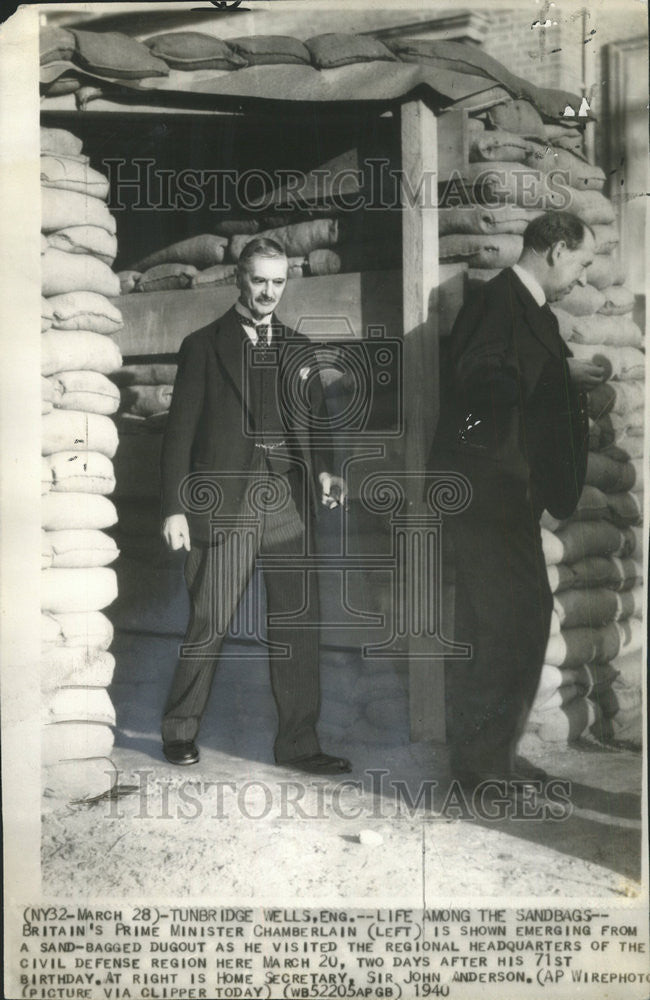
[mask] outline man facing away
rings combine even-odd
[[[319,674],[318,603],[315,574],[290,568],[292,559],[306,554],[317,502],[332,507],[345,502],[345,484],[331,473],[331,454],[323,422],[325,410],[316,358],[307,338],[284,326],[274,315],[286,287],[288,263],[284,250],[272,240],[255,238],[245,246],[238,263],[239,301],[218,320],[186,337],[180,347],[177,373],[161,456],[163,537],[170,550],[186,549],[185,577],[190,599],[189,623],[164,711],[162,727],[163,753],[172,764],[189,765],[199,761],[196,739],[224,639],[259,555],[266,585],[270,679],[278,714],[278,730],[274,748],[275,762],[315,774],[336,774],[351,770],[347,759],[322,753],[316,732],[320,701]],[[223,529],[216,532],[209,512],[201,509],[202,477],[206,491],[214,490]],[[275,620],[297,612],[308,603],[312,627],[295,628]],[[180,486],[189,474],[196,473],[195,504],[182,498]],[[236,525],[251,525],[251,517],[260,527],[253,535],[238,532]],[[273,560],[273,569],[264,569],[264,556]]]
[[[541,542],[540,517],[545,508],[557,519],[569,518],[578,503],[586,472],[588,421],[583,393],[605,378],[602,367],[572,357],[548,303],[558,301],[577,284],[584,285],[594,252],[594,232],[569,212],[552,212],[537,217],[526,228],[519,264],[500,272],[463,306],[451,332],[441,416],[429,464],[460,471],[468,478],[473,494],[467,510],[447,520],[454,550],[456,598],[455,638],[470,645],[469,659],[450,662],[447,673],[450,720],[450,762],[452,775],[471,788],[487,780],[519,781],[544,780],[547,775],[515,754],[538,685],[550,628],[552,601]]]

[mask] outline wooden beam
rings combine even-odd
[[[437,120],[432,110],[421,100],[403,104],[401,113],[403,254],[403,290],[404,336],[406,423],[405,459],[407,473],[424,472],[429,449],[439,410],[438,311],[438,292],[441,274],[439,265],[437,193],[439,176]],[[439,652],[431,637],[421,635],[409,637],[409,664],[410,731],[412,740],[431,739],[445,741],[445,711],[444,664],[441,659],[426,659],[427,653]],[[414,516],[425,512],[421,477],[414,476],[408,498],[408,512]],[[410,590],[412,598],[418,588],[414,582]]]

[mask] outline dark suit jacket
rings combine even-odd
[[[575,510],[585,479],[589,425],[584,398],[571,382],[566,360],[572,354],[560,336],[556,319],[548,308],[540,308],[513,270],[508,267],[486,285],[462,307],[443,352],[441,371],[441,415],[429,462],[433,468],[450,467],[466,474],[473,488],[473,509],[484,516],[496,513],[496,506],[520,501],[531,502],[539,514],[545,508],[557,518],[566,518]]]
[[[189,512],[180,497],[181,482],[190,473],[206,473],[210,482],[216,483],[220,494],[219,515],[233,516],[241,512],[250,482],[249,474],[259,460],[259,452],[255,447],[255,418],[243,363],[247,338],[233,307],[218,320],[184,338],[178,354],[178,370],[163,441],[161,460],[161,517],[179,513],[187,513],[192,543],[210,541],[211,488],[205,491],[206,511]],[[273,324],[274,343],[279,349],[279,390],[290,405],[281,409],[286,439],[296,463],[296,473],[289,477],[296,504],[304,517],[307,506],[315,506],[318,473],[331,470],[331,446],[327,435],[324,399],[315,355],[309,339],[288,328]]]

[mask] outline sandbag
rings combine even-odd
[[[470,163],[467,168],[468,181],[474,185],[474,195],[477,201],[482,202],[491,207],[501,204],[513,204],[528,208],[534,207],[539,212],[566,209],[568,197],[566,188],[558,188],[551,185],[546,174],[541,171],[534,171],[529,167],[505,161],[480,162]]]
[[[129,294],[135,291],[137,283],[141,276],[141,272],[132,269],[116,272],[120,283],[120,294],[122,295]]]
[[[494,128],[503,130],[518,134],[528,139],[545,139],[545,128],[541,117],[538,111],[528,100],[509,100],[490,109],[487,115],[488,119]]]
[[[75,135],[65,130],[56,128],[49,128],[40,126],[40,147],[42,152],[47,152],[67,156],[78,156],[82,151],[82,140]]]
[[[616,250],[619,244],[620,240],[618,229],[615,224],[603,225],[595,224],[592,228],[595,239],[595,252],[598,254],[609,254]]]
[[[250,65],[291,64],[309,65],[311,61],[310,53],[306,46],[295,37],[280,35],[246,35],[227,39],[229,46]]]
[[[612,204],[600,191],[590,190],[581,190],[572,188],[570,192],[570,204],[562,206],[576,215],[588,225],[606,225],[615,222],[615,214]]]
[[[49,403],[49,409],[43,412],[50,412],[55,402],[58,402],[60,395],[60,391],[59,387],[53,384],[48,377],[41,376],[40,385],[41,383],[41,398],[43,403]]]
[[[73,254],[51,248],[42,257],[42,290],[45,296],[56,296],[70,292],[83,291],[95,292],[101,295],[112,296],[119,295],[120,287],[118,278],[107,264],[88,254]]]
[[[91,568],[68,568],[46,569],[41,572],[41,607],[43,611],[55,613],[62,612],[96,611],[101,610],[111,604],[117,598],[117,578],[114,570],[107,567],[93,567]]]
[[[113,492],[116,484],[111,460],[106,455],[91,451],[78,452],[70,451],[62,451],[47,456],[52,475],[52,490],[56,492],[86,492],[107,495]]]
[[[252,236],[258,233],[261,227],[259,219],[245,219],[243,220],[224,220],[218,223],[215,227],[215,233],[228,238],[235,235],[247,235]]]
[[[237,264],[221,264],[206,269],[194,275],[191,280],[191,287],[200,289],[236,283],[237,268]]]
[[[117,238],[101,227],[80,225],[68,227],[62,230],[51,232],[48,237],[48,243],[54,249],[76,254],[90,254],[109,266],[114,262],[117,252]]]
[[[443,262],[459,261],[464,262],[475,268],[489,268],[500,269],[511,266],[519,260],[523,247],[523,238],[517,235],[507,234],[498,234],[487,237],[468,234],[457,234],[440,237],[439,242],[439,259]]]
[[[115,506],[107,497],[98,494],[86,493],[58,493],[50,492],[41,500],[41,522],[44,529],[54,531],[72,529],[105,529],[117,523],[118,518]]]
[[[633,526],[641,523],[643,515],[643,507],[642,500],[636,493],[622,493],[608,494],[608,506],[609,516],[613,523],[620,527]]]
[[[559,708],[583,694],[576,684],[564,684],[557,688],[547,696],[543,698],[536,696],[531,709],[531,716],[536,716],[536,721],[540,723],[544,721],[544,713]]]
[[[46,298],[41,297],[41,332],[45,332],[52,326],[53,318],[51,306]]]
[[[509,161],[524,162],[532,150],[533,144],[516,133],[496,129],[484,132],[470,137],[469,156],[470,161]]]
[[[343,33],[325,33],[308,38],[304,43],[310,55],[312,63],[316,68],[321,70],[378,60],[383,61],[397,61],[395,55],[378,39],[371,36]]]
[[[61,646],[51,646],[41,659],[41,691],[46,692],[53,692],[60,688],[78,687],[87,688],[106,688],[112,683],[115,667],[115,659],[112,654],[101,650],[93,650],[83,647]],[[70,718],[85,718],[85,716],[71,715]]]
[[[90,688],[82,687],[66,687],[53,692],[45,699],[44,710],[44,722],[53,723],[72,721],[84,721],[114,726],[116,724],[115,711],[107,691],[99,687]]]
[[[630,414],[642,408],[644,403],[644,386],[642,382],[633,380],[627,381],[610,382],[608,387],[612,389],[614,393],[614,397],[611,409],[611,413],[626,414]]]
[[[606,446],[602,450],[604,454],[619,461],[627,461],[631,459],[642,459],[644,452],[644,447],[643,436],[634,434],[623,436],[619,439],[619,443]]]
[[[596,521],[579,521],[567,523],[555,533],[552,552],[554,561],[571,564],[588,556],[597,555],[627,555],[631,550],[632,540],[614,525],[604,520]],[[561,559],[557,557],[561,550]],[[595,457],[590,454],[589,459]]]
[[[611,285],[618,285],[623,284],[626,278],[626,273],[618,261],[612,256],[608,254],[596,254],[591,264],[586,271],[587,282],[601,291]]]
[[[114,632],[113,625],[106,615],[99,611],[91,612],[74,612],[43,616],[44,621],[42,638],[45,643],[55,642],[65,646],[78,647],[84,649],[97,649],[108,650],[113,640]]]
[[[44,767],[42,773],[42,790],[45,798],[59,799],[74,802],[94,800],[111,792],[118,780],[118,772],[111,760],[106,757],[95,757],[83,760],[71,759]]]
[[[584,485],[576,507],[570,518],[561,521],[553,517],[547,510],[543,511],[540,521],[541,526],[551,532],[555,532],[563,525],[577,521],[590,521],[599,520],[606,517],[608,513],[608,501],[606,495],[596,487],[589,485]]]
[[[173,385],[157,385],[145,386],[127,386],[121,390],[122,409],[134,414],[146,417],[169,410],[173,391]]]
[[[641,582],[640,570],[633,559],[627,558],[596,556],[589,556],[584,559],[578,560],[571,565],[573,576],[573,586],[578,588],[595,587],[608,587],[622,591],[631,589]]]
[[[575,581],[575,576],[571,567],[562,563],[556,564],[547,564],[547,576],[551,593],[558,593],[572,586]]]
[[[260,232],[257,236],[274,240],[281,246],[289,257],[307,256],[312,250],[323,249],[336,246],[340,237],[338,220],[322,218]],[[234,235],[230,240],[228,252],[232,260],[237,261],[244,247],[252,237],[245,235]]]
[[[598,709],[590,699],[585,697],[576,697],[574,700],[551,712],[546,713],[543,720],[537,729],[537,735],[543,742],[554,743],[567,743],[576,741],[596,723],[599,717]]]
[[[46,233],[64,230],[71,227],[89,226],[102,228],[112,235],[116,234],[116,221],[103,200],[85,193],[53,187],[42,187],[41,192],[41,228]]]
[[[534,703],[538,702],[541,704],[547,699],[560,687],[575,683],[575,672],[568,669],[564,670],[561,668],[545,663],[542,667],[537,690],[535,694]]]
[[[125,365],[113,374],[111,381],[120,387],[138,386],[173,385],[177,371],[177,365],[154,362],[148,364],[139,364]]]
[[[51,567],[56,568],[88,568],[96,566],[105,566],[115,561],[119,554],[115,540],[104,532],[96,529],[70,529],[45,532],[45,542],[51,554]]]
[[[166,65],[174,69],[187,71],[203,69],[224,70],[232,70],[244,67],[248,64],[228,43],[212,35],[193,31],[159,33],[147,39],[144,43],[156,58],[164,61]]]
[[[567,590],[554,596],[554,607],[562,627],[569,628],[582,626],[591,627],[599,627],[615,619],[619,611],[619,595],[607,588],[587,588],[582,590],[574,589]]]
[[[117,450],[118,436],[115,424],[109,417],[103,415],[74,410],[55,410],[42,419],[42,455],[48,455],[63,451],[95,451],[112,458]]]
[[[189,264],[161,264],[146,270],[137,281],[135,288],[135,292],[151,292],[168,291],[189,288],[198,272],[194,266]]]
[[[80,410],[100,414],[109,415],[117,411],[120,401],[119,389],[103,374],[93,370],[66,370],[50,376],[47,381],[51,385],[54,405],[58,408]]]
[[[624,446],[626,439],[633,437],[643,438],[644,432],[644,409],[642,405],[625,413],[611,412],[599,418],[598,423],[601,429],[603,443],[618,441],[620,446]]]
[[[547,567],[559,564],[563,561],[564,553],[564,547],[562,543],[555,534],[542,527],[541,532],[542,547],[545,560]]]
[[[68,722],[45,725],[42,730],[42,761],[47,765],[62,760],[78,760],[110,754],[114,744],[114,734],[112,728],[103,724],[83,722]]]
[[[82,67],[97,75],[117,79],[137,79],[166,76],[169,72],[167,63],[155,57],[147,47],[130,36],[122,33],[106,31],[98,32],[72,29],[76,39],[76,62]]]
[[[634,309],[635,298],[634,293],[621,285],[609,285],[602,290],[605,301],[599,308],[599,312],[606,315],[622,315],[630,312]]]
[[[594,190],[599,191],[603,188],[605,181],[605,175],[601,168],[592,164],[565,149],[532,143],[532,148],[525,160],[526,164],[535,170],[539,169],[546,173],[560,171],[564,176],[565,182],[569,187],[584,190]]]
[[[308,255],[306,267],[310,276],[319,276],[340,273],[343,267],[340,254],[330,249],[319,249],[311,251]]]
[[[106,177],[86,164],[74,158],[68,158],[52,154],[45,154],[40,157],[40,179],[43,186],[78,192],[82,194],[105,200],[109,193],[109,181]]]
[[[151,269],[164,264],[178,264],[191,265],[197,269],[204,269],[223,262],[228,242],[228,238],[212,234],[202,234],[177,242],[148,255],[134,264],[133,268],[143,273]]]
[[[575,316],[583,316],[590,315],[600,310],[606,303],[605,293],[588,283],[583,286],[577,285],[557,302],[557,308]]]
[[[50,301],[53,317],[53,324],[56,329],[71,330],[85,330],[106,334],[116,333],[124,327],[121,312],[103,295],[92,291],[80,290],[54,296]]]
[[[592,360],[606,369],[608,378],[618,381],[643,380],[645,372],[645,355],[637,348],[626,346],[620,346],[584,344],[570,342],[569,346],[574,356],[579,359]]]
[[[75,36],[63,27],[51,26],[41,28],[39,32],[39,60],[41,65],[59,61],[71,61],[75,48]]]
[[[90,331],[80,330],[69,331],[49,330],[41,337],[41,370],[43,375],[47,376],[63,372],[85,370],[108,374],[119,369],[122,362],[122,356],[116,344],[110,337]]]
[[[567,339],[573,342],[600,345],[610,345],[616,347],[643,347],[643,334],[639,327],[630,319],[625,316],[609,316],[599,314],[589,317],[568,317],[570,324]],[[556,315],[562,311],[558,308]]]

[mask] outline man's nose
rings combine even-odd
[[[583,268],[577,280],[579,285],[583,287],[587,284],[587,276],[586,269]]]

